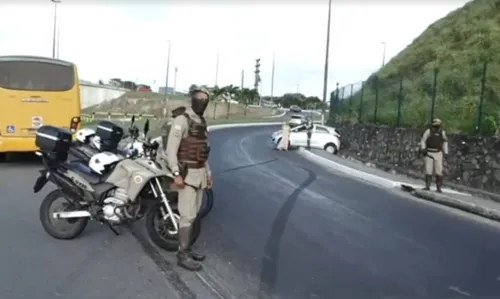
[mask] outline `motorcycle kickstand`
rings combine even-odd
[[[121,235],[120,234],[120,232],[113,227],[111,223],[107,222],[109,223],[106,223],[110,230],[117,236]]]

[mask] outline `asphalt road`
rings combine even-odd
[[[276,152],[266,145],[270,134],[275,128],[250,127],[211,132],[211,166],[214,174],[216,202],[213,211],[205,220],[201,238],[197,244],[208,256],[204,270],[196,275],[176,268],[173,254],[158,251],[140,237],[141,223],[137,223],[131,232],[124,230],[122,236],[115,236],[107,229],[96,225],[89,227],[81,238],[71,241],[57,241],[45,234],[38,221],[38,208],[42,195],[32,195],[31,188],[39,165],[32,161],[12,163],[1,165],[0,182],[0,234],[3,238],[0,248],[0,298],[188,298],[281,298],[294,299],[317,298],[367,299],[384,298],[500,298],[500,230],[495,226],[408,199],[406,195],[380,189],[343,176],[330,173],[303,159],[294,152]]]

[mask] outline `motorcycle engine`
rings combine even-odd
[[[104,205],[102,209],[105,219],[111,222],[119,223],[126,219],[125,212],[126,206],[129,201],[128,197],[125,190],[121,188],[116,188],[114,192],[109,195],[111,196],[104,199]]]

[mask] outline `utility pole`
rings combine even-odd
[[[168,46],[167,61],[166,74],[165,93],[165,105],[164,116],[167,117],[168,113],[168,91],[169,77],[170,59],[171,45],[171,41],[169,40],[167,40]]]
[[[386,44],[383,40],[382,42],[383,46],[382,64],[382,68],[383,67],[385,66],[386,52]]]
[[[242,70],[241,75],[241,89],[245,88],[244,87],[244,70]]]
[[[215,77],[215,85],[213,86],[217,86],[218,84],[218,80],[219,64],[219,53],[217,53],[216,62]]]
[[[273,100],[274,98],[274,83],[275,67],[275,53],[273,53],[272,69],[271,80],[271,100],[274,104]]]
[[[174,87],[173,94],[176,95],[176,91],[177,81],[178,68],[176,66],[175,68],[174,83]]]
[[[327,27],[326,46],[325,62],[324,69],[323,95],[322,116],[322,122],[324,125],[325,115],[325,109],[327,93],[328,77],[329,54],[330,38],[331,16],[331,12],[332,0],[329,0],[328,15]]]
[[[53,29],[53,33],[52,52],[52,58],[56,59],[56,45],[57,27],[57,7],[61,2],[61,0],[51,0],[52,3],[54,3],[54,12]]]
[[[240,102],[243,103],[243,98],[244,94],[243,96],[244,82],[244,70],[242,70],[241,73],[241,87],[240,85],[241,97]]]
[[[59,59],[60,55],[60,31],[61,27],[59,23],[58,22],[57,29],[57,37],[56,54],[56,58]]]

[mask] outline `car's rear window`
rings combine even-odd
[[[292,115],[291,118],[294,119],[303,119],[303,116],[299,115]]]

